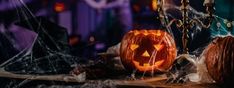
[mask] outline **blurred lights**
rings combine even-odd
[[[133,5],[133,10],[137,12],[140,12],[141,8],[137,5]]]
[[[157,11],[157,10],[158,6],[157,8],[158,3],[157,5],[157,0],[152,0],[152,7],[153,11]]]
[[[65,9],[65,4],[62,2],[56,2],[54,6],[54,10],[57,12],[63,12]]]
[[[69,38],[69,45],[73,46],[79,43],[80,41],[81,40],[77,37],[71,37],[73,38]]]
[[[92,35],[89,39],[90,42],[95,42],[95,39]]]

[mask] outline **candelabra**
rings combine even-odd
[[[182,31],[182,42],[183,50],[183,54],[187,54],[190,52],[188,52],[189,50],[187,46],[188,44],[189,34],[188,36],[189,29],[190,31],[193,24],[194,26],[194,23],[198,23],[204,28],[209,28],[211,24],[213,19],[214,7],[214,0],[206,0],[204,1],[204,5],[206,8],[207,15],[205,15],[207,19],[207,23],[204,23],[195,18],[189,19],[189,11],[191,6],[190,5],[189,0],[181,0],[181,3],[180,10],[182,14],[182,18],[181,20],[177,20],[175,21],[177,25],[177,27],[181,29]],[[164,4],[160,1],[162,0],[158,0],[158,7],[159,17],[162,23],[164,24],[168,23],[167,18],[167,17],[162,9],[162,4]]]

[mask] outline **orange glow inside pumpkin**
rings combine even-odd
[[[163,45],[161,44],[158,44],[154,45],[154,46],[157,51],[160,51],[163,47]]]
[[[139,31],[134,31],[134,35],[136,36],[140,34],[142,34],[146,36],[150,34],[157,36],[161,36],[162,34],[160,30],[156,30],[155,32],[149,32],[146,30],[145,30],[141,32]]]
[[[163,47],[163,45],[161,44],[155,44],[154,47],[157,51],[160,51]],[[140,46],[136,44],[132,44],[130,47],[131,50],[133,51],[139,47]],[[150,57],[151,55],[147,52],[149,51],[145,51],[142,55],[144,57]]]
[[[150,57],[150,53],[149,55],[148,51],[146,51],[141,55],[144,57]]]
[[[136,67],[136,69],[137,67],[139,71],[147,71],[152,70],[159,69],[159,68],[164,62],[164,60],[161,60],[157,61],[153,64],[155,65],[150,66],[150,64],[149,63],[145,63],[142,67],[139,62],[135,61],[133,61],[133,62]]]
[[[133,51],[139,47],[139,45],[134,44],[130,46],[130,49]]]
[[[157,32],[153,34],[155,35],[158,36],[161,36],[161,32],[160,31],[156,31]]]
[[[135,61],[133,61],[134,65],[138,68],[139,71],[143,71],[150,70],[158,69],[160,65],[162,65],[164,62],[164,60],[158,60],[160,61],[156,61],[153,65],[151,65],[148,63],[144,63],[142,67],[139,62]],[[145,57],[151,59],[152,59],[152,58],[148,51],[146,49],[143,54],[140,56]],[[160,51],[163,47],[163,45],[161,44],[155,44],[154,47],[156,50],[156,51]],[[131,50],[133,51],[137,49],[138,47],[139,49],[139,45],[135,44],[132,44],[130,47]]]
[[[131,31],[127,34],[125,36],[121,43],[121,49],[120,54],[123,64],[129,69],[134,69],[140,72],[149,72],[154,71],[163,72],[168,70],[166,69],[169,69],[175,58],[177,53],[176,50],[176,46],[174,40],[167,32],[160,30],[135,30]]]

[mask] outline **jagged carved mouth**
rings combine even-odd
[[[133,62],[136,68],[139,68],[136,70],[143,71],[148,71],[152,70],[157,69],[163,64],[165,60],[161,59],[163,60],[155,61],[155,63],[154,64],[146,63],[142,64],[144,65],[141,64],[137,61],[133,60]]]

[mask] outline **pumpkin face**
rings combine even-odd
[[[229,36],[227,37],[222,37],[224,38],[219,37],[214,40],[211,44],[209,44],[205,51],[206,51],[205,58],[206,56],[205,64],[206,62],[207,69],[211,77],[219,84],[225,84],[229,85],[229,84],[233,85],[234,81],[234,37]]]
[[[166,32],[161,30],[135,30],[131,31],[125,35],[121,43],[120,51],[120,55],[122,62],[126,69],[133,70],[137,70],[140,72],[163,71],[165,71],[169,69],[173,62],[177,54],[175,42],[173,38]]]

